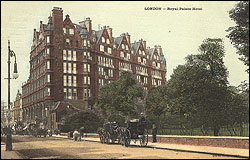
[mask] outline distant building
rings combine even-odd
[[[20,94],[19,89],[16,96],[16,100],[14,102],[13,113],[14,111],[14,120],[15,122],[23,120],[22,119],[22,101],[21,92]]]
[[[63,21],[63,10],[55,6],[52,11],[52,16],[49,16],[47,25],[40,21],[40,27],[39,32],[34,28],[33,37],[33,42],[31,46],[30,57],[30,75],[27,81],[22,87],[22,97],[24,121],[33,121],[35,117],[42,118],[45,116],[45,110],[50,112],[55,109],[57,102],[62,101],[69,102],[72,104],[76,102],[81,104],[79,109],[84,110],[92,107],[97,101],[99,89],[104,85],[112,82],[118,80],[121,72],[126,71],[133,73],[138,81],[144,88],[147,91],[153,87],[166,84],[166,61],[162,49],[159,45],[155,45],[153,48],[147,47],[146,42],[142,39],[137,42],[131,42],[129,33],[124,33],[117,37],[113,37],[112,30],[109,26],[105,26],[100,30],[94,30],[92,27],[92,22],[89,17],[77,24],[73,23],[68,14]],[[56,123],[49,122],[47,126],[52,126]],[[53,121],[51,116],[49,121]]]

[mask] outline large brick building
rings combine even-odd
[[[136,77],[139,83],[147,90],[158,85],[165,85],[166,81],[166,62],[161,47],[156,45],[152,48],[146,46],[146,41],[142,40],[132,43],[128,33],[124,33],[117,37],[113,37],[112,32],[112,28],[104,26],[99,30],[92,29],[92,21],[88,18],[78,24],[73,23],[68,15],[63,19],[63,9],[54,7],[52,11],[52,16],[49,16],[47,25],[41,21],[39,32],[34,28],[33,39],[30,55],[30,75],[27,81],[22,87],[23,113],[26,121],[32,120],[37,116],[43,118],[46,110],[51,110],[56,102],[65,100],[80,103],[83,109],[93,106],[97,100],[100,87],[111,82],[118,80],[121,72],[126,71],[133,73]]]

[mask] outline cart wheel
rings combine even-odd
[[[107,133],[106,136],[106,143],[109,144],[110,144],[111,137],[109,133]]]
[[[148,142],[148,137],[147,130],[145,130],[143,135],[140,139],[140,145],[143,146],[147,146]]]
[[[127,148],[130,144],[131,140],[131,134],[129,130],[127,129],[126,129],[124,137],[124,144]]]

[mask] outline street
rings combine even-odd
[[[54,137],[38,138],[30,136],[13,136],[13,151],[15,151],[25,159],[219,159],[226,159],[230,158],[235,159],[235,157],[228,157],[205,154],[196,153],[182,152],[171,151],[162,149],[157,149],[131,146],[127,148],[121,145],[117,144],[102,144],[98,142],[94,142],[86,141],[76,142],[70,139],[56,138]],[[1,145],[1,148],[5,148],[5,145]],[[2,155],[1,153],[1,158],[3,158]]]

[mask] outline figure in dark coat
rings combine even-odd
[[[152,133],[153,139],[153,143],[156,143],[157,141],[156,137],[157,131],[156,125],[154,124],[153,123]]]

